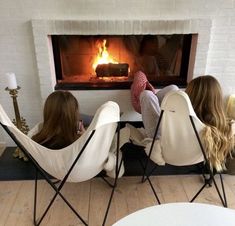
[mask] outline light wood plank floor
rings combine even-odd
[[[0,181],[0,226],[28,226],[33,225],[33,201],[34,181]],[[62,192],[79,212],[82,216],[89,224],[89,226],[100,226],[104,215],[104,213],[111,190],[100,178],[96,178],[90,181],[76,184],[67,183],[62,190]],[[140,177],[125,177],[118,180],[118,186],[115,193],[106,225],[109,226],[119,219],[137,210],[150,206],[155,205],[156,201],[148,183],[140,183]],[[202,180],[200,176],[196,175],[183,175],[179,176],[164,176],[152,177],[153,183],[157,189],[157,192],[162,203],[179,202],[184,202],[188,201],[202,184]],[[54,226],[69,226],[82,225],[80,222],[60,198],[57,198],[51,209],[41,225]],[[42,211],[54,193],[45,181],[40,180],[38,189],[40,196],[38,203],[38,213]],[[235,209],[235,176],[224,175],[224,179],[229,208]],[[214,187],[206,188],[196,200],[197,202],[213,204],[222,206]]]

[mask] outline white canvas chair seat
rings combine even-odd
[[[228,98],[226,108],[227,115],[234,120],[235,120],[235,94],[231,94]]]
[[[168,164],[178,166],[191,165],[199,163],[204,161],[204,157],[197,139],[196,138],[194,130],[192,130],[192,126],[190,121],[189,114],[193,118],[197,131],[200,133],[205,126],[198,118],[195,113],[192,107],[190,100],[185,92],[180,91],[178,92],[172,92],[167,95],[163,100],[161,105],[161,109],[164,110],[164,117],[162,117],[160,126],[161,132],[161,138],[155,140],[154,145],[152,148],[152,152],[150,157],[152,161],[159,165],[163,165]],[[131,130],[132,139],[137,145],[141,145],[145,147],[145,151],[149,153],[153,139],[151,138],[147,138],[141,130],[137,130],[132,125],[127,125]]]
[[[190,165],[199,163],[204,161],[204,157],[192,126],[189,115],[191,116],[198,132],[200,134],[202,130],[205,126],[196,115],[192,107],[191,103],[187,94],[182,91],[169,93],[162,101],[161,108],[164,112],[161,123],[161,137],[158,141],[160,145],[162,155],[165,162],[172,165],[179,166]]]
[[[206,185],[211,185],[212,181],[215,185],[216,189],[223,205],[227,206],[226,198],[221,173],[220,176],[223,194],[223,198],[214,179],[214,173],[212,171],[200,138],[200,134],[205,126],[196,115],[188,96],[184,91],[178,90],[169,92],[164,98],[161,105],[161,113],[155,133],[154,137],[150,146],[150,150],[147,151],[148,155],[148,160],[144,168],[145,173],[144,173],[142,181],[146,179],[149,180],[150,176],[155,169],[151,169],[150,173],[146,173],[148,166],[149,159],[153,160],[157,165],[161,165],[158,163],[167,163],[176,166],[187,166],[199,163],[204,162],[205,169],[208,173],[210,177],[207,181],[207,178],[198,193],[191,199],[191,203],[199,195]],[[160,128],[160,138],[156,140],[156,136]],[[155,196],[157,195],[152,185]],[[160,203],[158,197],[156,197],[159,203]]]
[[[82,136],[72,144],[62,149],[56,150],[49,149],[35,142],[28,136],[21,132],[11,121],[1,106],[0,107],[0,115],[1,123],[7,126],[16,137],[42,168],[48,173],[54,177],[61,180],[68,171],[72,164],[93,130],[97,130],[86,148],[89,151],[84,151],[68,178],[67,181],[72,182],[79,182],[91,179],[103,170],[104,164],[107,160],[111,144],[117,127],[117,122],[120,120],[119,107],[116,103],[110,101],[101,106],[97,111],[90,125]]]
[[[28,136],[21,132],[11,121],[0,104],[0,121],[3,127],[9,134],[16,143],[27,155],[26,155],[34,164],[38,172],[40,172],[55,191],[56,193],[39,221],[36,222],[36,210],[37,188],[37,174],[36,172],[35,185],[34,225],[39,225],[54,201],[58,194],[85,225],[87,224],[74,209],[60,192],[65,182],[80,182],[88,180],[94,177],[102,171],[109,158],[109,154],[112,143],[116,133],[120,118],[120,110],[118,104],[109,100],[97,110],[90,125],[82,135],[82,136],[70,145],[62,149],[54,150],[47,148],[35,142]],[[113,188],[106,212],[103,224],[104,226],[116,184],[117,178],[119,174],[122,162],[121,160],[118,166],[119,161],[118,157],[119,143],[119,129],[114,143],[118,146],[115,148],[117,156],[114,168],[115,172],[115,180]],[[53,183],[45,172],[58,179],[61,181],[57,188]],[[38,125],[29,133],[34,134],[38,129]],[[112,160],[114,154],[112,152]]]

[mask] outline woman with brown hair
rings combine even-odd
[[[65,147],[69,145],[79,138],[79,120],[80,122],[79,113],[79,106],[77,100],[70,92],[64,91],[56,91],[51,93],[46,100],[44,107],[43,116],[43,121],[42,126],[39,132],[32,137],[33,140],[48,148],[55,149],[60,149]],[[82,126],[80,129],[84,129]]]
[[[212,167],[219,171],[225,170],[225,159],[230,155],[233,150],[235,146],[234,132],[233,129],[232,120],[227,118],[224,107],[222,92],[221,87],[219,83],[214,77],[209,75],[204,75],[206,76],[201,76],[194,79],[188,84],[185,91],[188,95],[190,99],[195,112],[198,117],[206,126],[201,135],[203,143]]]
[[[85,130],[81,118],[82,118],[85,126],[90,124],[93,118],[92,116],[81,114],[79,112],[79,105],[77,100],[70,92],[66,91],[55,91],[49,95],[45,102],[43,114],[43,123],[38,124],[31,130],[29,135],[31,136],[33,140],[45,147],[52,149],[60,149],[64,148],[68,146],[77,140]],[[103,166],[108,176],[115,178],[116,160],[116,154],[115,154],[117,143],[116,145],[117,139],[115,135],[110,148],[109,154],[106,161]],[[128,141],[129,137],[129,131],[126,127],[120,130],[120,147]],[[123,175],[124,171],[124,166],[122,162],[121,168],[119,173],[119,177]]]

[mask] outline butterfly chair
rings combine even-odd
[[[36,169],[35,182],[34,211],[33,215],[34,219],[34,225],[40,225],[40,224],[58,195],[59,195],[74,213],[83,223],[84,225],[88,225],[67,200],[60,191],[65,183],[66,182],[81,182],[86,181],[94,177],[102,171],[108,158],[110,149],[116,130],[118,130],[117,137],[117,151],[116,166],[115,170],[116,174],[111,194],[102,225],[105,225],[106,220],[116,184],[117,182],[117,175],[119,174],[121,163],[118,168],[118,162],[119,139],[119,121],[120,117],[119,106],[114,102],[108,101],[97,110],[90,125],[81,137],[69,146],[59,150],[52,150],[42,146],[34,141],[29,137],[16,128],[0,104],[0,122],[2,126],[18,146],[33,163]],[[49,204],[40,218],[36,219],[37,195],[37,187],[38,173],[39,171],[54,190],[55,194]],[[60,181],[60,182],[57,186],[52,182],[51,178],[48,174]]]
[[[235,94],[231,94],[228,98],[227,102],[226,111],[228,116],[234,120],[235,120]]]
[[[189,202],[193,202],[207,185],[211,186],[212,182],[214,184],[223,206],[227,207],[227,204],[222,175],[219,173],[223,195],[222,195],[214,178],[216,171],[211,169],[202,143],[200,137],[200,133],[205,126],[196,115],[190,101],[189,96],[183,91],[179,90],[169,92],[164,98],[161,105],[161,114],[156,128],[154,137],[149,150],[148,159],[144,167],[144,173],[142,181],[149,180],[150,185],[151,184],[150,175],[155,171],[157,164],[149,170],[150,159],[155,160],[153,155],[161,153],[161,156],[165,163],[176,166],[187,166],[204,162],[203,163],[204,172],[210,176],[207,179],[202,171],[204,178],[204,184]],[[160,138],[156,140],[156,138],[159,129],[160,131]],[[157,194],[152,184],[151,186],[155,195]]]

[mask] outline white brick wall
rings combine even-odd
[[[105,0],[101,1],[95,0],[44,0],[40,1],[28,0],[23,0],[19,1],[13,0],[4,1],[2,0],[0,4],[0,61],[1,65],[0,70],[0,102],[6,110],[10,117],[14,117],[12,101],[8,93],[4,90],[6,86],[5,72],[15,72],[18,83],[22,88],[19,93],[19,105],[21,114],[27,121],[30,127],[41,118],[42,105],[42,101],[53,88],[52,83],[48,84],[46,82],[52,74],[49,64],[48,52],[46,37],[38,40],[33,38],[33,33],[31,22],[33,20],[74,20],[71,24],[71,29],[75,29],[78,20],[123,20],[130,21],[151,20],[155,21],[174,20],[187,20],[194,19],[199,25],[202,34],[199,39],[201,51],[197,53],[195,69],[195,75],[207,73],[213,75],[219,79],[223,88],[225,96],[235,92],[235,6],[235,0],[126,0]],[[127,119],[138,119],[140,116],[134,113],[129,102],[129,90],[117,90],[115,91],[79,91],[75,93],[79,100],[82,109],[87,113],[92,113],[99,104],[106,100],[108,96],[119,103],[123,112],[124,110]],[[0,129],[0,142],[6,141],[8,145],[13,145],[5,134]],[[68,28],[62,23],[51,25],[59,31],[68,31]],[[46,66],[42,68],[38,68],[39,57],[48,60]],[[37,49],[37,58],[35,52],[34,42],[45,43]],[[129,30],[134,25],[127,22],[126,28],[120,25],[120,29]],[[87,23],[94,29],[95,25]],[[42,93],[41,84],[45,87]],[[80,29],[86,30],[86,26]],[[211,30],[207,27],[212,25]],[[106,25],[112,27],[113,21],[110,25]],[[93,96],[97,97],[95,102]],[[40,26],[39,30],[34,32],[40,32]],[[181,29],[176,26],[175,29]],[[137,25],[136,32],[138,27],[138,21]],[[211,33],[208,37],[208,32]]]

